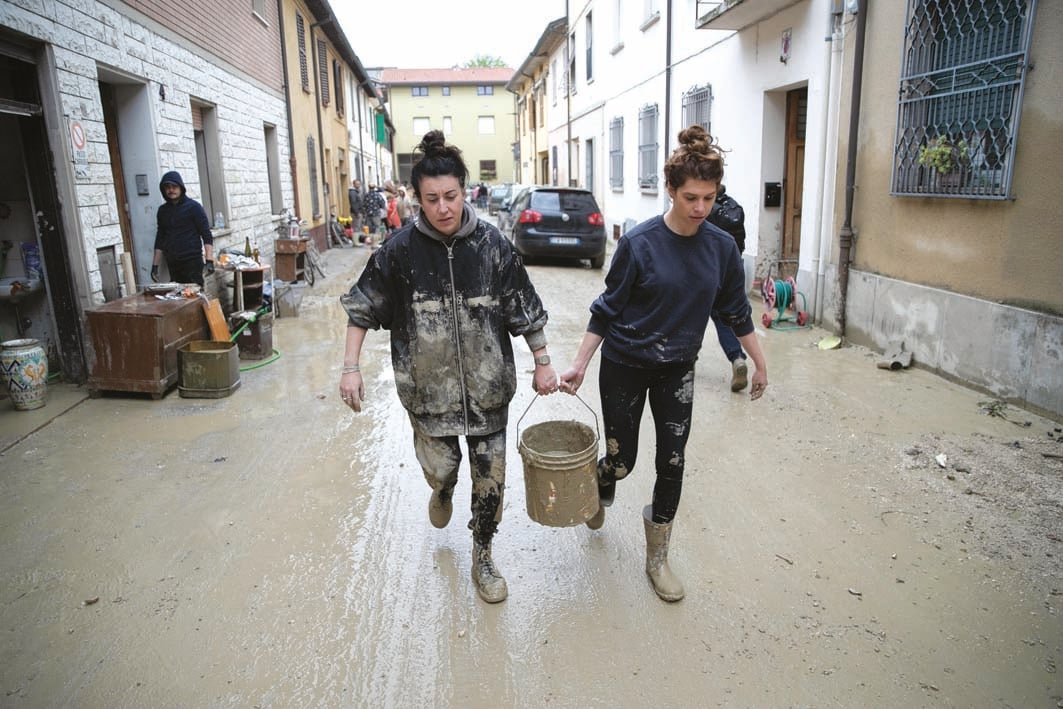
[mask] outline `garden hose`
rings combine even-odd
[[[263,307],[254,313],[252,317],[245,320],[243,324],[230,336],[230,342],[234,342],[239,335],[251,324],[261,316],[272,311],[270,307]],[[277,360],[281,355],[280,351],[272,347],[272,355],[268,358],[262,361],[240,367],[239,371],[243,372],[253,370],[267,365]]]

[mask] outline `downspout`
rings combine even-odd
[[[821,186],[816,215],[817,221],[815,232],[812,312],[813,322],[822,323],[825,294],[825,275],[830,256],[832,240],[824,235],[832,228],[834,211],[837,170],[838,120],[837,104],[840,86],[842,47],[843,36],[837,16],[833,12],[829,12],[826,58],[827,71],[823,104],[823,130],[822,135],[823,147],[820,166]]]
[[[566,18],[565,37],[565,43],[566,51],[565,55],[566,65],[562,68],[565,73],[566,101],[566,150],[567,172],[566,177],[568,186],[572,186],[572,152],[571,99],[571,88],[570,64],[574,58],[571,54],[572,50],[571,41],[571,29],[569,21],[569,0],[565,0],[565,14]]]
[[[844,222],[839,234],[839,335],[844,337],[846,330],[846,317],[847,291],[849,276],[849,264],[853,240],[852,219],[860,110],[864,45],[866,30],[868,0],[864,0],[858,10],[854,51],[853,80],[850,110],[849,141],[847,148],[847,160]]]
[[[292,182],[293,198],[292,215],[297,214],[299,201],[299,193],[297,175],[297,162],[295,152],[292,119],[289,62],[286,50],[284,14],[283,9],[283,0],[277,0],[278,24],[285,86],[284,87],[286,100],[285,105],[288,133],[290,177]]]
[[[664,118],[664,147],[663,156],[666,161],[670,155],[669,149],[671,130],[670,124],[671,115],[672,53],[672,0],[667,0],[665,7],[666,16],[665,21],[666,40],[665,73]],[[668,199],[669,200],[667,189],[663,191],[664,204],[662,206],[662,212],[669,209]]]

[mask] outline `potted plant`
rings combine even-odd
[[[927,144],[920,147],[918,162],[923,166],[934,169],[942,176],[956,172],[968,162],[969,156],[969,149],[964,139],[954,141],[948,136],[940,135],[931,139]]]

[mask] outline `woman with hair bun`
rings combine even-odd
[[[645,570],[659,598],[675,602],[684,597],[684,588],[667,563],[671,532],[681,493],[686,447],[692,421],[695,364],[711,315],[730,326],[755,365],[750,399],[760,399],[767,386],[766,364],[754,331],[740,254],[734,238],[706,221],[724,175],[721,151],[702,127],[693,125],[679,133],[679,146],[665,164],[664,173],[671,206],[666,213],[639,224],[620,239],[605,281],[605,290],[591,305],[591,319],[570,369],[561,375],[561,390],[574,394],[582,384],[589,362],[600,345],[602,350],[599,381],[607,453],[597,464],[600,513],[586,523],[594,530],[603,525],[605,508],[614,501],[616,481],[628,476],[637,461],[640,419],[648,399],[656,431],[656,480],[651,504],[642,513],[647,545]]]
[[[411,175],[412,190],[421,208],[415,220],[396,230],[370,258],[358,280],[340,300],[348,316],[345,353],[338,391],[346,405],[359,413],[366,393],[359,356],[368,330],[383,328],[390,331],[391,355],[398,396],[412,423],[414,451],[432,492],[428,506],[429,519],[435,528],[447,527],[453,511],[452,499],[462,458],[458,436],[465,436],[472,474],[471,521],[473,544],[472,577],[481,599],[492,604],[505,600],[509,588],[492,560],[491,541],[502,518],[508,410],[517,385],[511,337],[523,336],[535,360],[532,388],[541,396],[557,391],[557,377],[547,352],[544,330],[548,317],[518,255],[493,225],[478,219],[475,209],[465,202],[466,167],[459,148],[447,144],[441,131],[424,134]]]

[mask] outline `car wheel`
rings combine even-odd
[[[604,253],[591,259],[591,267],[594,269],[602,269],[604,265],[605,261],[605,255]]]

